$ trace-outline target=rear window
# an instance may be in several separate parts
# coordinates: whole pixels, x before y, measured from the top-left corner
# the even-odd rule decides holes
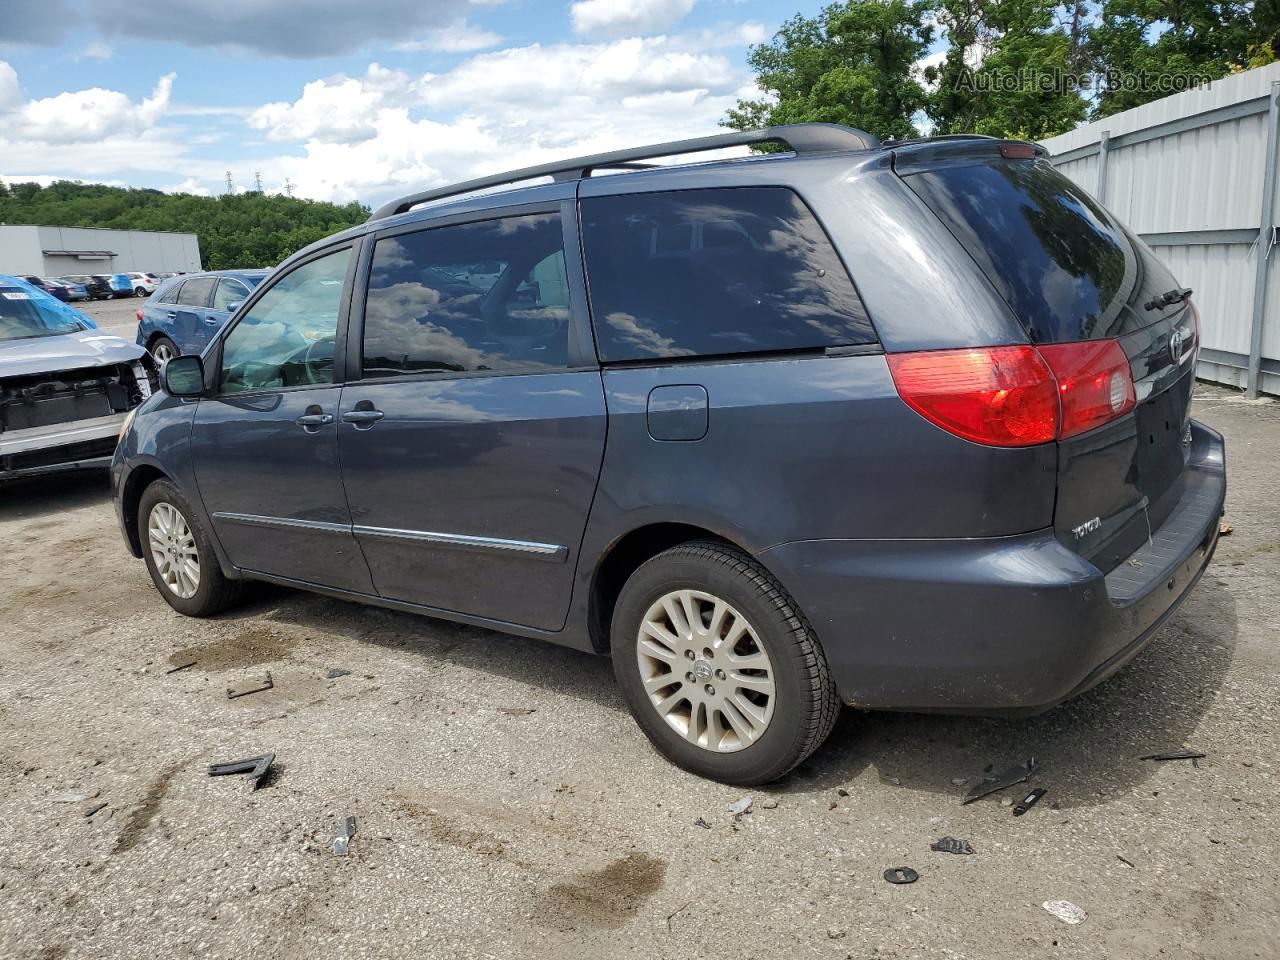
[[[904,176],[905,182],[930,206],[968,251],[1026,327],[1035,342],[1063,342],[1114,337],[1141,328],[1181,309],[1181,305],[1149,310],[1143,305],[1179,285],[1146,245],[1117,222],[1114,217],[1083,190],[1044,161],[999,161],[990,163],[955,165]]]
[[[582,201],[583,237],[591,302],[600,356],[606,362],[810,349],[875,342],[875,334],[851,280],[820,224],[794,191],[776,186],[708,189],[589,198]]]

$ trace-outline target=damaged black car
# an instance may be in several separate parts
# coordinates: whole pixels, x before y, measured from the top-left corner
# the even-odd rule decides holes
[[[51,296],[18,278],[0,275],[0,481],[72,469],[108,467],[118,437],[130,413],[151,395],[155,367],[143,348],[95,329],[89,320]]]

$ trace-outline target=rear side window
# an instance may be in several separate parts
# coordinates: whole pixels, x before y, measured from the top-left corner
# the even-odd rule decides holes
[[[609,196],[582,200],[583,237],[593,318],[600,355],[605,362],[805,349],[875,342],[876,337],[857,292],[822,227],[795,192],[782,187],[742,187]]]
[[[245,300],[248,296],[248,289],[238,281],[227,278],[223,278],[220,282],[216,291],[212,308],[219,311],[229,311],[229,304]]]
[[[380,377],[443,371],[507,371],[564,368],[568,359],[569,305],[560,215],[548,213],[440,227],[379,239],[375,245],[364,318],[363,376]]]
[[[1050,343],[1115,337],[1150,324],[1182,308],[1182,304],[1147,311],[1144,304],[1179,285],[1146,245],[1120,225],[1109,212],[1075,184],[1043,161],[999,161],[946,167],[905,176],[904,180],[933,210],[967,249],[1037,342]]]
[[[184,283],[180,281],[173,284],[166,289],[157,292],[155,298],[155,302],[164,303],[176,303],[178,298],[179,292]]]
[[[209,304],[209,297],[217,278],[199,278],[186,281],[183,286],[177,302],[182,305],[205,306]]]

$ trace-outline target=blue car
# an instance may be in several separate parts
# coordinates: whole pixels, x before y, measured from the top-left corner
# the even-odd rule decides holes
[[[176,276],[165,281],[137,312],[138,324],[136,342],[148,350],[158,363],[164,363],[176,356],[201,353],[212,337],[226,322],[238,306],[268,274],[269,270],[228,270]]]

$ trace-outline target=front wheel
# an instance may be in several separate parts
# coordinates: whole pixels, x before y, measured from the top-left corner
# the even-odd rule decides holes
[[[156,588],[172,608],[188,616],[203,617],[218,613],[233,603],[239,594],[239,582],[230,580],[222,573],[208,535],[198,521],[189,504],[174,484],[167,480],[157,480],[144,490],[138,507],[138,523],[146,566]]]
[[[143,287],[140,286],[135,288],[134,293],[135,297],[140,298],[147,296],[147,290]]]
[[[745,553],[716,542],[693,542],[669,549],[642,564],[624,585],[615,608],[611,636],[614,671],[633,717],[657,749],[672,762],[700,776],[737,785],[763,784],[782,777],[819,747],[833,728],[840,705],[821,646],[794,602],[768,572]]]

